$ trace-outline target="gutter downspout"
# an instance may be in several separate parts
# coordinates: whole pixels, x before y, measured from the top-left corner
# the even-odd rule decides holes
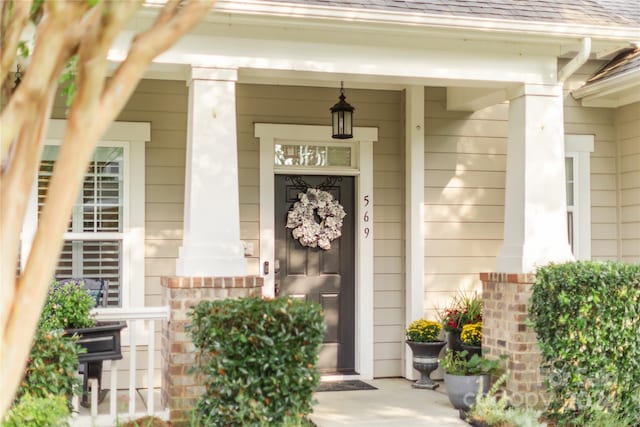
[[[564,84],[565,81],[573,74],[583,65],[585,64],[589,57],[591,52],[591,37],[586,37],[582,39],[580,49],[577,55],[560,70],[558,74],[558,82]]]

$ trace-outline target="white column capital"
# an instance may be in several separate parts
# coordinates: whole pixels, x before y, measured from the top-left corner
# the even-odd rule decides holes
[[[191,65],[190,73],[187,79],[187,86],[190,86],[192,80],[225,81],[237,82],[238,78],[238,70],[233,68],[220,68],[204,67],[193,65]]]
[[[562,97],[563,92],[563,88],[562,84],[534,84],[527,83],[509,87],[507,90],[507,99],[512,100],[522,97],[527,96]]]

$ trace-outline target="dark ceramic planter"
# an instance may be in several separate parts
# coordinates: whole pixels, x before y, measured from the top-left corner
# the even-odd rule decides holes
[[[447,348],[454,351],[459,352],[463,350],[462,346],[462,342],[460,336],[461,331],[447,331],[446,334],[447,344]]]
[[[428,389],[433,390],[440,385],[431,380],[430,375],[438,366],[438,359],[441,349],[446,345],[445,341],[429,342],[418,342],[406,341],[413,353],[413,367],[420,372],[421,378],[412,385],[415,388]]]
[[[467,357],[468,360],[475,354],[479,355],[477,356],[482,356],[482,347],[480,346],[475,346],[463,344],[461,344],[462,349],[468,352]]]
[[[483,394],[489,393],[490,385],[490,374],[480,375],[471,375],[467,376],[453,375],[445,373],[444,378],[447,394],[451,404],[457,409],[467,410],[475,403],[479,388],[479,385],[482,380],[482,390]]]

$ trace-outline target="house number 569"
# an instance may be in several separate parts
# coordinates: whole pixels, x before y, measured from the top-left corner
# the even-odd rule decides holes
[[[369,238],[370,232],[370,227],[367,225],[370,221],[369,213],[368,209],[365,209],[364,212],[363,217],[363,221],[365,225],[364,230],[364,235],[365,239]],[[367,193],[367,195],[364,195],[363,199],[364,203],[364,207],[367,208],[370,204],[370,197]]]

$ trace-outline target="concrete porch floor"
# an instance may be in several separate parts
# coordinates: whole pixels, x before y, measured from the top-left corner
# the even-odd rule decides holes
[[[436,381],[440,385],[435,391],[411,388],[413,381],[397,378],[368,380],[364,382],[375,386],[378,390],[320,392],[315,394],[317,403],[311,416],[312,421],[319,427],[357,426],[412,427],[436,427],[470,426],[465,422],[461,420],[457,411],[450,404],[442,381]]]

